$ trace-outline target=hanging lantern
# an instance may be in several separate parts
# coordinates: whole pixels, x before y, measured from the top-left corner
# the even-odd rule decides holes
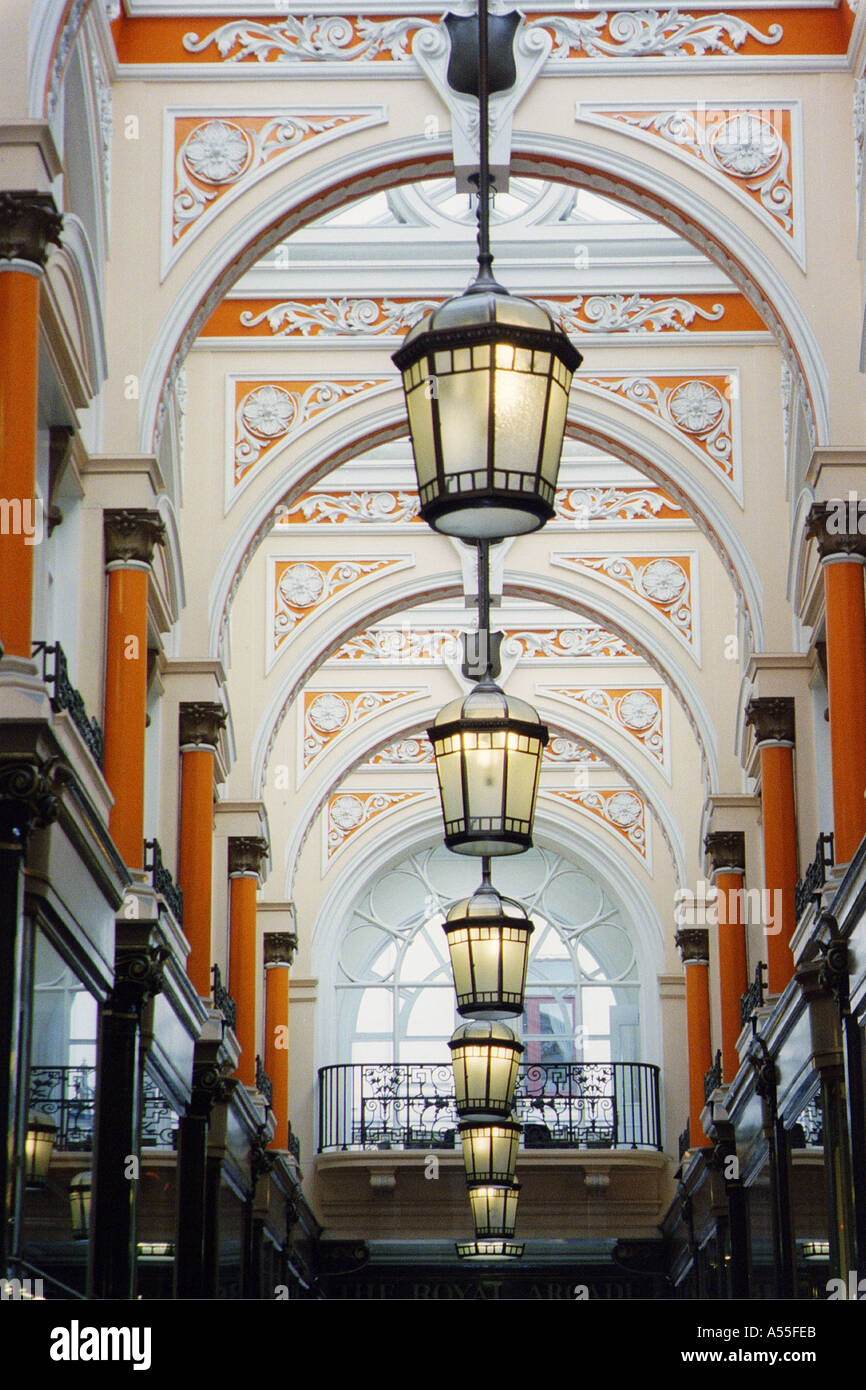
[[[509,1028],[498,1022],[474,1022],[458,1028],[449,1043],[455,1080],[456,1111],[459,1117],[487,1117],[494,1119],[510,1119],[517,1076],[519,1057],[525,1049]]]
[[[92,1172],[88,1170],[77,1174],[70,1182],[69,1192],[73,1233],[73,1240],[87,1240],[89,1236],[90,1213],[92,1182]]]
[[[488,674],[461,700],[452,701],[441,710],[428,734],[434,749],[445,827],[445,845],[454,852],[485,856],[518,853],[532,847],[532,824],[543,747],[548,742],[548,731],[530,704],[505,695]]]
[[[469,1260],[484,1261],[507,1258],[521,1258],[524,1251],[524,1244],[502,1239],[487,1239],[468,1242],[455,1242],[458,1258]]]
[[[48,1116],[39,1112],[34,1112],[29,1116],[25,1142],[25,1186],[29,1189],[40,1189],[46,1186],[49,1167],[58,1125]]]
[[[517,902],[501,896],[492,885],[489,875],[489,860],[485,857],[482,883],[470,899],[464,899],[451,907],[444,924],[451,960],[458,1010],[462,1016],[498,1019],[520,1016],[524,1008],[524,995],[530,938],[535,926]]]
[[[511,1185],[482,1185],[469,1187],[469,1197],[477,1239],[513,1238],[516,1221],[520,1185],[516,1182]]]
[[[499,1121],[495,1123],[480,1122],[472,1120],[459,1124],[459,1131],[462,1142],[467,1185],[513,1185],[521,1126],[516,1121]]]
[[[571,379],[582,358],[542,305],[509,294],[493,280],[480,279],[464,294],[446,301],[412,329],[392,359],[402,374],[423,519],[436,530],[465,539],[499,538],[531,532],[552,518]]]

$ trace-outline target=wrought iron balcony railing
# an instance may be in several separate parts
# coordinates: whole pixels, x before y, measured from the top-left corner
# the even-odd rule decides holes
[[[633,1063],[552,1063],[522,1065],[519,1070],[514,1114],[523,1125],[524,1148],[661,1149],[659,1069],[653,1065]],[[319,1151],[340,1150],[455,1148],[458,1144],[453,1075],[450,1063],[365,1063],[329,1066],[319,1070]]]
[[[225,1021],[231,1029],[235,1030],[237,1019],[237,1004],[222,982],[221,974],[218,965],[214,964],[211,968],[213,979],[213,997],[214,1007],[222,1012]]]
[[[46,1115],[58,1126],[53,1146],[59,1151],[92,1151],[94,1126],[96,1067],[81,1065],[77,1066],[31,1066],[30,1095],[30,1109]],[[179,1117],[160,1094],[150,1078],[145,1075],[142,1114],[142,1146],[172,1148]]]
[[[704,1088],[705,1100],[708,1101],[713,1092],[722,1085],[722,1057],[721,1050],[717,1050],[716,1056],[712,1066],[705,1075],[704,1082]]]
[[[104,757],[104,738],[102,729],[97,720],[88,716],[83,698],[80,693],[72,684],[69,678],[67,661],[61,643],[48,644],[40,641],[33,644],[33,656],[42,655],[43,671],[43,681],[54,688],[51,700],[52,709],[56,712],[67,710],[98,765],[102,768]],[[53,668],[49,671],[49,657],[53,657]]]
[[[255,1059],[255,1084],[256,1088],[266,1101],[269,1108],[273,1108],[273,1082],[267,1074],[261,1057],[257,1055]]]
[[[169,907],[178,925],[183,927],[183,893],[175,883],[171,874],[163,864],[160,842],[156,839],[144,841],[145,856],[143,868],[151,873],[151,879],[154,890],[161,895]]]
[[[765,962],[758,962],[753,981],[741,997],[740,1006],[741,1022],[743,1026],[747,1024],[755,1010],[763,1006],[764,998],[764,973],[767,967]]]
[[[808,866],[803,876],[797,883],[795,889],[795,913],[797,922],[812,901],[817,901],[826,881],[826,870],[832,867],[834,862],[833,841],[833,832],[819,834],[816,844],[816,851],[814,859]]]

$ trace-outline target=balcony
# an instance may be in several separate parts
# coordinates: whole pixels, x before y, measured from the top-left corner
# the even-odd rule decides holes
[[[632,1063],[539,1063],[520,1066],[515,1101],[515,1116],[524,1126],[522,1142],[524,1149],[633,1150],[661,1150],[659,1070],[655,1065]],[[329,1066],[319,1070],[319,1153],[380,1150],[459,1149],[452,1068],[449,1063],[365,1063]]]
[[[94,1066],[35,1066],[31,1068],[30,1109],[46,1116],[58,1126],[53,1148],[59,1152],[92,1152],[93,1146],[96,1070]],[[173,1148],[174,1132],[178,1124],[178,1116],[159,1094],[150,1078],[145,1075],[142,1114],[142,1147]]]

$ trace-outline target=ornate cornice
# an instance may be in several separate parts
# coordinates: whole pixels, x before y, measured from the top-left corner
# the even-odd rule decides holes
[[[269,852],[269,841],[262,837],[228,837],[228,875],[259,876],[263,863]]]
[[[762,697],[751,699],[746,709],[746,724],[754,727],[756,744],[771,742],[795,743],[795,702],[793,697]]]
[[[849,518],[848,503],[841,500],[813,503],[806,519],[806,536],[816,540],[821,561],[837,556],[855,556],[866,560],[866,535],[859,530],[860,512],[855,506],[855,516]],[[853,520],[853,529],[848,528]]]
[[[106,564],[120,564],[132,562],[145,565],[152,564],[155,545],[165,543],[165,525],[157,512],[141,508],[106,510],[104,514],[105,556]]]
[[[44,269],[47,261],[48,249],[51,244],[59,245],[63,226],[63,217],[57,212],[52,195],[42,193],[1,191],[0,196],[0,260],[22,260]]]
[[[264,947],[264,966],[292,966],[298,945],[298,938],[296,934],[283,932],[265,932],[263,939]]]
[[[740,831],[715,831],[707,834],[704,840],[704,847],[708,860],[711,874],[723,869],[732,869],[745,872],[745,834]]]
[[[16,756],[0,757],[0,843],[7,848],[24,849],[29,831],[48,825],[56,819],[59,811],[63,788],[73,780],[72,771],[56,758],[40,762],[37,758]]]
[[[677,931],[675,937],[675,943],[681,954],[683,966],[693,963],[709,964],[708,929],[700,927],[687,927]]]
[[[194,746],[208,747],[214,750],[218,747],[220,730],[225,726],[227,719],[227,712],[221,704],[214,702],[181,702],[179,706],[179,742],[181,747]]]

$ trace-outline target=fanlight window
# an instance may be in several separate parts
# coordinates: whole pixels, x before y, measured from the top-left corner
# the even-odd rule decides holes
[[[471,895],[480,880],[479,866],[440,847],[413,855],[377,879],[356,902],[341,941],[337,975],[341,1062],[449,1062],[448,1038],[463,1021],[457,1014],[446,940],[441,923],[455,899]],[[536,847],[523,855],[493,860],[493,880],[499,891],[520,901],[534,922],[527,981],[526,1008],[518,1028],[526,1048],[524,1063],[635,1061],[639,1059],[639,973],[627,917],[599,883],[577,863]]]

